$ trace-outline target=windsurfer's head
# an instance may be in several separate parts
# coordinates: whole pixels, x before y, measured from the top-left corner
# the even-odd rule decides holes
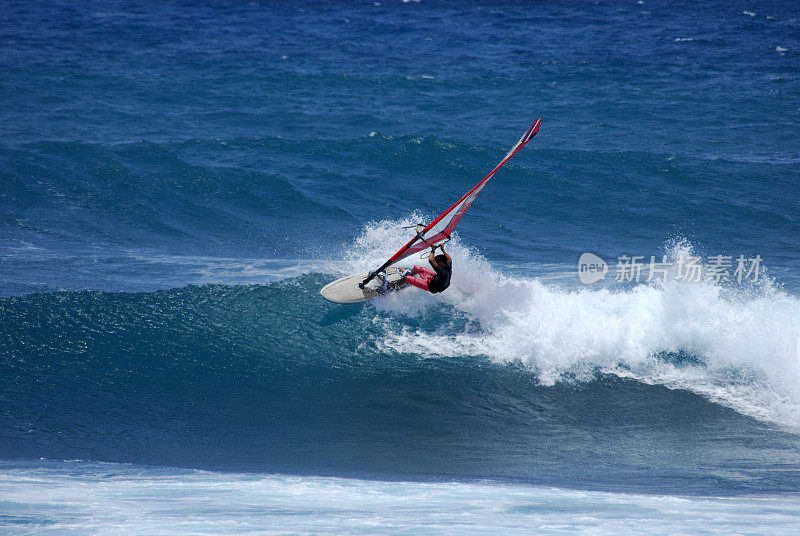
[[[434,257],[434,258],[437,263],[438,264],[442,264],[446,265],[448,262],[446,255],[440,254]]]

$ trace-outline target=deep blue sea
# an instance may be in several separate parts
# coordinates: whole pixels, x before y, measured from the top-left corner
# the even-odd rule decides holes
[[[731,534],[796,534],[800,519],[800,6],[795,2],[461,2],[381,0],[365,2],[1,2],[0,7],[0,532],[4,534]],[[492,178],[460,223],[448,250],[455,261],[451,288],[436,296],[412,288],[353,307],[327,303],[318,290],[339,276],[374,269],[413,236],[404,226],[432,220],[489,172],[534,119],[542,117],[540,133]],[[665,278],[623,277],[621,257],[656,258],[668,267]],[[606,278],[583,285],[577,261],[587,252],[608,263]],[[727,278],[711,278],[717,256],[731,262]],[[680,268],[695,258],[701,278],[681,278]],[[750,272],[735,274],[740,257]]]

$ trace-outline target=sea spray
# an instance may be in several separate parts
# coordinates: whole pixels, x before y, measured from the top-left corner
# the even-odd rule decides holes
[[[391,331],[377,343],[384,350],[428,356],[483,356],[500,363],[519,362],[533,369],[545,386],[567,380],[591,381],[598,371],[695,392],[751,417],[795,428],[800,427],[800,300],[775,286],[765,275],[758,285],[715,284],[707,281],[683,282],[675,278],[677,261],[694,255],[689,241],[677,239],[666,244],[667,261],[673,264],[665,283],[658,278],[649,284],[621,285],[599,288],[577,285],[549,284],[534,276],[507,276],[473,248],[466,247],[456,234],[448,249],[454,260],[452,287],[438,297],[411,289],[374,301],[378,313],[422,318],[433,308],[444,307],[465,319],[463,331],[403,327]],[[343,271],[378,265],[408,239],[409,231],[403,227],[422,219],[417,213],[401,220],[376,222],[367,226],[337,266]],[[427,260],[414,260],[424,266]]]

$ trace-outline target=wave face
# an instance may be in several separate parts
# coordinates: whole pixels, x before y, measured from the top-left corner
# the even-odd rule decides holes
[[[0,458],[39,458],[391,480],[500,480],[620,492],[759,494],[797,490],[800,413],[800,195],[799,197],[800,22],[791,7],[756,1],[747,7],[631,5],[410,2],[381,1],[358,5],[334,1],[319,5],[191,1],[143,6],[98,2],[3,3],[0,50]],[[436,216],[484,176],[537,116],[543,116],[540,133],[487,186],[460,224],[450,249],[457,263],[451,289],[435,298],[410,290],[361,306],[344,308],[325,303],[317,290],[336,276],[374,268],[409,238],[403,227]],[[662,284],[578,286],[574,265],[584,251],[612,261],[620,256],[761,255],[768,270],[760,285]]]
[[[157,465],[398,479],[495,478],[569,487],[671,492],[745,492],[788,491],[796,486],[800,398],[797,391],[799,300],[777,289],[764,289],[734,296],[711,284],[572,291],[536,278],[502,277],[483,259],[455,241],[451,248],[456,267],[452,289],[437,297],[410,290],[362,306],[342,307],[324,302],[317,291],[331,276],[313,273],[263,285],[204,285],[149,293],[61,292],[7,298],[0,301],[2,373],[2,457],[32,456],[120,461]],[[384,243],[403,221],[368,227],[351,252],[329,268],[361,265],[382,254],[374,239]]]

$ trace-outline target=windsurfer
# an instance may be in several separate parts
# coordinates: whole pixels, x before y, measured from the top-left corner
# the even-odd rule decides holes
[[[433,271],[427,268],[415,265],[413,270],[405,274],[405,282],[408,284],[432,293],[440,293],[449,287],[452,270],[452,260],[442,245],[432,247],[428,259]],[[436,247],[441,248],[441,254],[435,255]]]

